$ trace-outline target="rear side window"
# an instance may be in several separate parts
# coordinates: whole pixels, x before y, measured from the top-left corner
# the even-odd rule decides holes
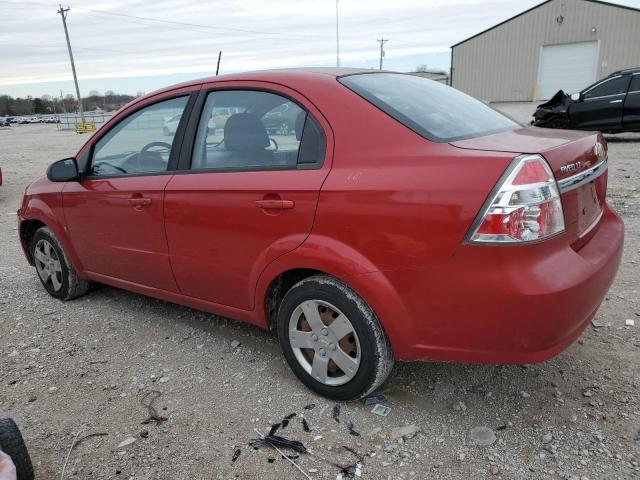
[[[585,92],[584,97],[586,99],[606,96],[622,94],[626,93],[629,80],[629,76],[622,76],[620,77],[615,77],[600,84]]]
[[[340,77],[338,81],[407,127],[429,140],[437,142],[446,142],[486,135],[519,127],[517,123],[477,100],[457,90],[437,82],[416,76],[388,73],[367,73]]]
[[[629,92],[636,92],[640,91],[640,74],[634,74],[636,75],[632,75],[631,83],[629,88]]]
[[[202,112],[196,136],[191,165],[191,169],[203,169],[226,170],[230,169],[247,170],[312,168],[321,166],[324,156],[326,140],[322,129],[315,119],[304,109],[288,98],[269,92],[253,90],[221,90],[209,93]]]

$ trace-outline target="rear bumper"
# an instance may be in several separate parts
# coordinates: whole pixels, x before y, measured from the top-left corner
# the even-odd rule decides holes
[[[379,273],[395,291],[399,304],[393,305],[389,295],[374,307],[390,336],[396,358],[400,360],[436,360],[494,364],[539,362],[551,358],[565,349],[581,334],[595,314],[615,277],[622,254],[624,234],[623,221],[606,205],[602,219],[587,243],[577,251],[560,238],[534,245],[507,247],[462,245],[451,259],[430,269]]]

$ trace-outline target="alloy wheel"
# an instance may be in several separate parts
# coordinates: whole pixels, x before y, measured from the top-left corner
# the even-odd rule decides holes
[[[291,315],[289,322],[289,341],[295,357],[305,371],[317,381],[330,386],[336,386],[345,384],[354,378],[358,371],[361,359],[361,352],[360,343],[356,332],[351,322],[340,310],[329,302],[318,300],[307,300],[300,304]]]
[[[59,291],[62,287],[62,266],[57,254],[51,243],[44,239],[40,239],[37,243],[34,252],[34,261],[39,277],[45,285],[50,285],[55,292]]]

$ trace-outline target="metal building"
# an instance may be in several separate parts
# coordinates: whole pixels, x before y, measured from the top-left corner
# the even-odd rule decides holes
[[[640,9],[633,8],[596,0],[549,0],[452,46],[451,83],[456,88],[484,101],[532,101],[549,99],[557,90],[562,89],[568,93],[574,93],[616,70],[640,66]]]

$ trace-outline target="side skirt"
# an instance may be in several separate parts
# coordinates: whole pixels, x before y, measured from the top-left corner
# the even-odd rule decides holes
[[[162,300],[178,304],[217,315],[254,324],[262,328],[267,328],[264,324],[258,320],[255,311],[248,311],[187,296],[181,294],[143,285],[88,271],[83,271],[82,276],[90,280],[137,293]]]

